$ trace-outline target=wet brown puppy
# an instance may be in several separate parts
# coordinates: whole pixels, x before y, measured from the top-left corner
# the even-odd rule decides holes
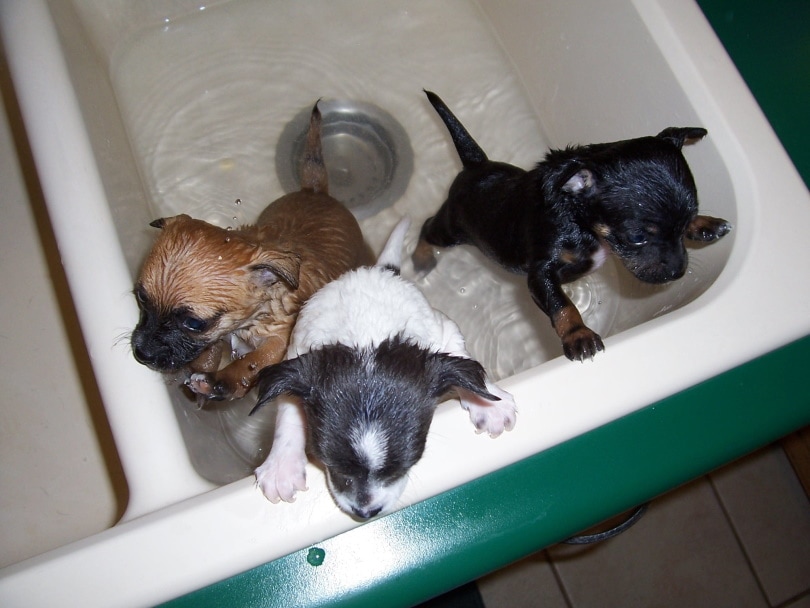
[[[162,230],[143,266],[134,289],[141,316],[130,338],[135,360],[161,373],[185,373],[185,383],[195,394],[207,399],[232,399],[244,396],[252,387],[259,370],[283,359],[300,306],[319,288],[349,270],[373,261],[354,216],[340,203],[328,195],[328,179],[321,152],[320,134],[321,116],[316,103],[313,108],[302,167],[302,190],[278,198],[263,211],[256,224],[229,231],[185,215],[159,219],[151,224]],[[220,369],[223,352],[231,354],[232,361]]]

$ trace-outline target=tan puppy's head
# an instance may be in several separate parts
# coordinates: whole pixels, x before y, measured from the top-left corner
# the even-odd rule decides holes
[[[143,266],[134,290],[140,310],[140,318],[131,338],[133,353],[137,361],[159,372],[175,372],[192,362],[207,348],[232,332],[249,327],[263,316],[276,314],[287,315],[297,310],[295,291],[299,286],[300,257],[296,253],[276,250],[263,246],[254,230],[226,230],[184,215],[154,221],[151,225],[163,229]]]

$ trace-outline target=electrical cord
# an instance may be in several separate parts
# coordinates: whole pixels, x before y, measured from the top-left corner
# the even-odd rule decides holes
[[[605,541],[618,535],[627,530],[640,520],[646,511],[650,503],[648,502],[642,504],[635,509],[627,519],[615,526],[602,532],[591,534],[573,536],[561,542],[567,544],[577,545],[590,544]]]

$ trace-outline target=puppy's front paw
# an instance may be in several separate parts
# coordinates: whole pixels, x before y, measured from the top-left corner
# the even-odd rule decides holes
[[[209,400],[230,400],[243,397],[247,392],[249,388],[249,384],[246,386],[243,384],[233,388],[223,379],[216,379],[215,375],[211,373],[192,373],[185,382],[186,385],[192,392]]]
[[[604,345],[600,336],[585,326],[582,326],[569,332],[566,336],[562,338],[562,343],[565,356],[570,360],[584,361],[586,359],[592,359],[597,352],[604,350]]]
[[[493,384],[487,383],[487,390],[492,394],[499,397],[499,401],[490,401],[474,393],[457,388],[462,407],[468,411],[471,421],[479,433],[486,432],[493,438],[497,437],[505,431],[512,431],[516,422],[516,415],[517,411],[515,401],[511,394]]]
[[[198,372],[189,375],[184,384],[194,393],[199,396],[209,399],[216,398],[211,374]]]
[[[256,481],[266,498],[275,504],[282,500],[286,502],[294,502],[296,491],[306,491],[306,458],[305,453],[281,452],[271,450],[270,456],[255,471]]]
[[[417,278],[421,279],[428,275],[437,265],[437,260],[434,253],[433,248],[427,241],[420,240],[416,248],[411,257]]]

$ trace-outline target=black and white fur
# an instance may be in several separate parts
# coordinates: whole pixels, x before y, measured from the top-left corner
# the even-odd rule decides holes
[[[280,395],[275,438],[267,460],[255,470],[258,485],[271,502],[292,501],[297,490],[306,490],[305,466],[307,437],[311,454],[325,466],[329,488],[340,509],[361,520],[392,510],[406,485],[409,469],[421,458],[434,411],[440,397],[454,389],[477,430],[495,437],[513,428],[517,412],[512,396],[488,381],[481,365],[469,357],[458,325],[431,306],[415,285],[399,276],[401,253],[409,222],[406,218],[395,227],[376,265],[352,270],[319,290],[304,306],[297,321],[285,361],[264,369],[260,375],[258,409]]]

